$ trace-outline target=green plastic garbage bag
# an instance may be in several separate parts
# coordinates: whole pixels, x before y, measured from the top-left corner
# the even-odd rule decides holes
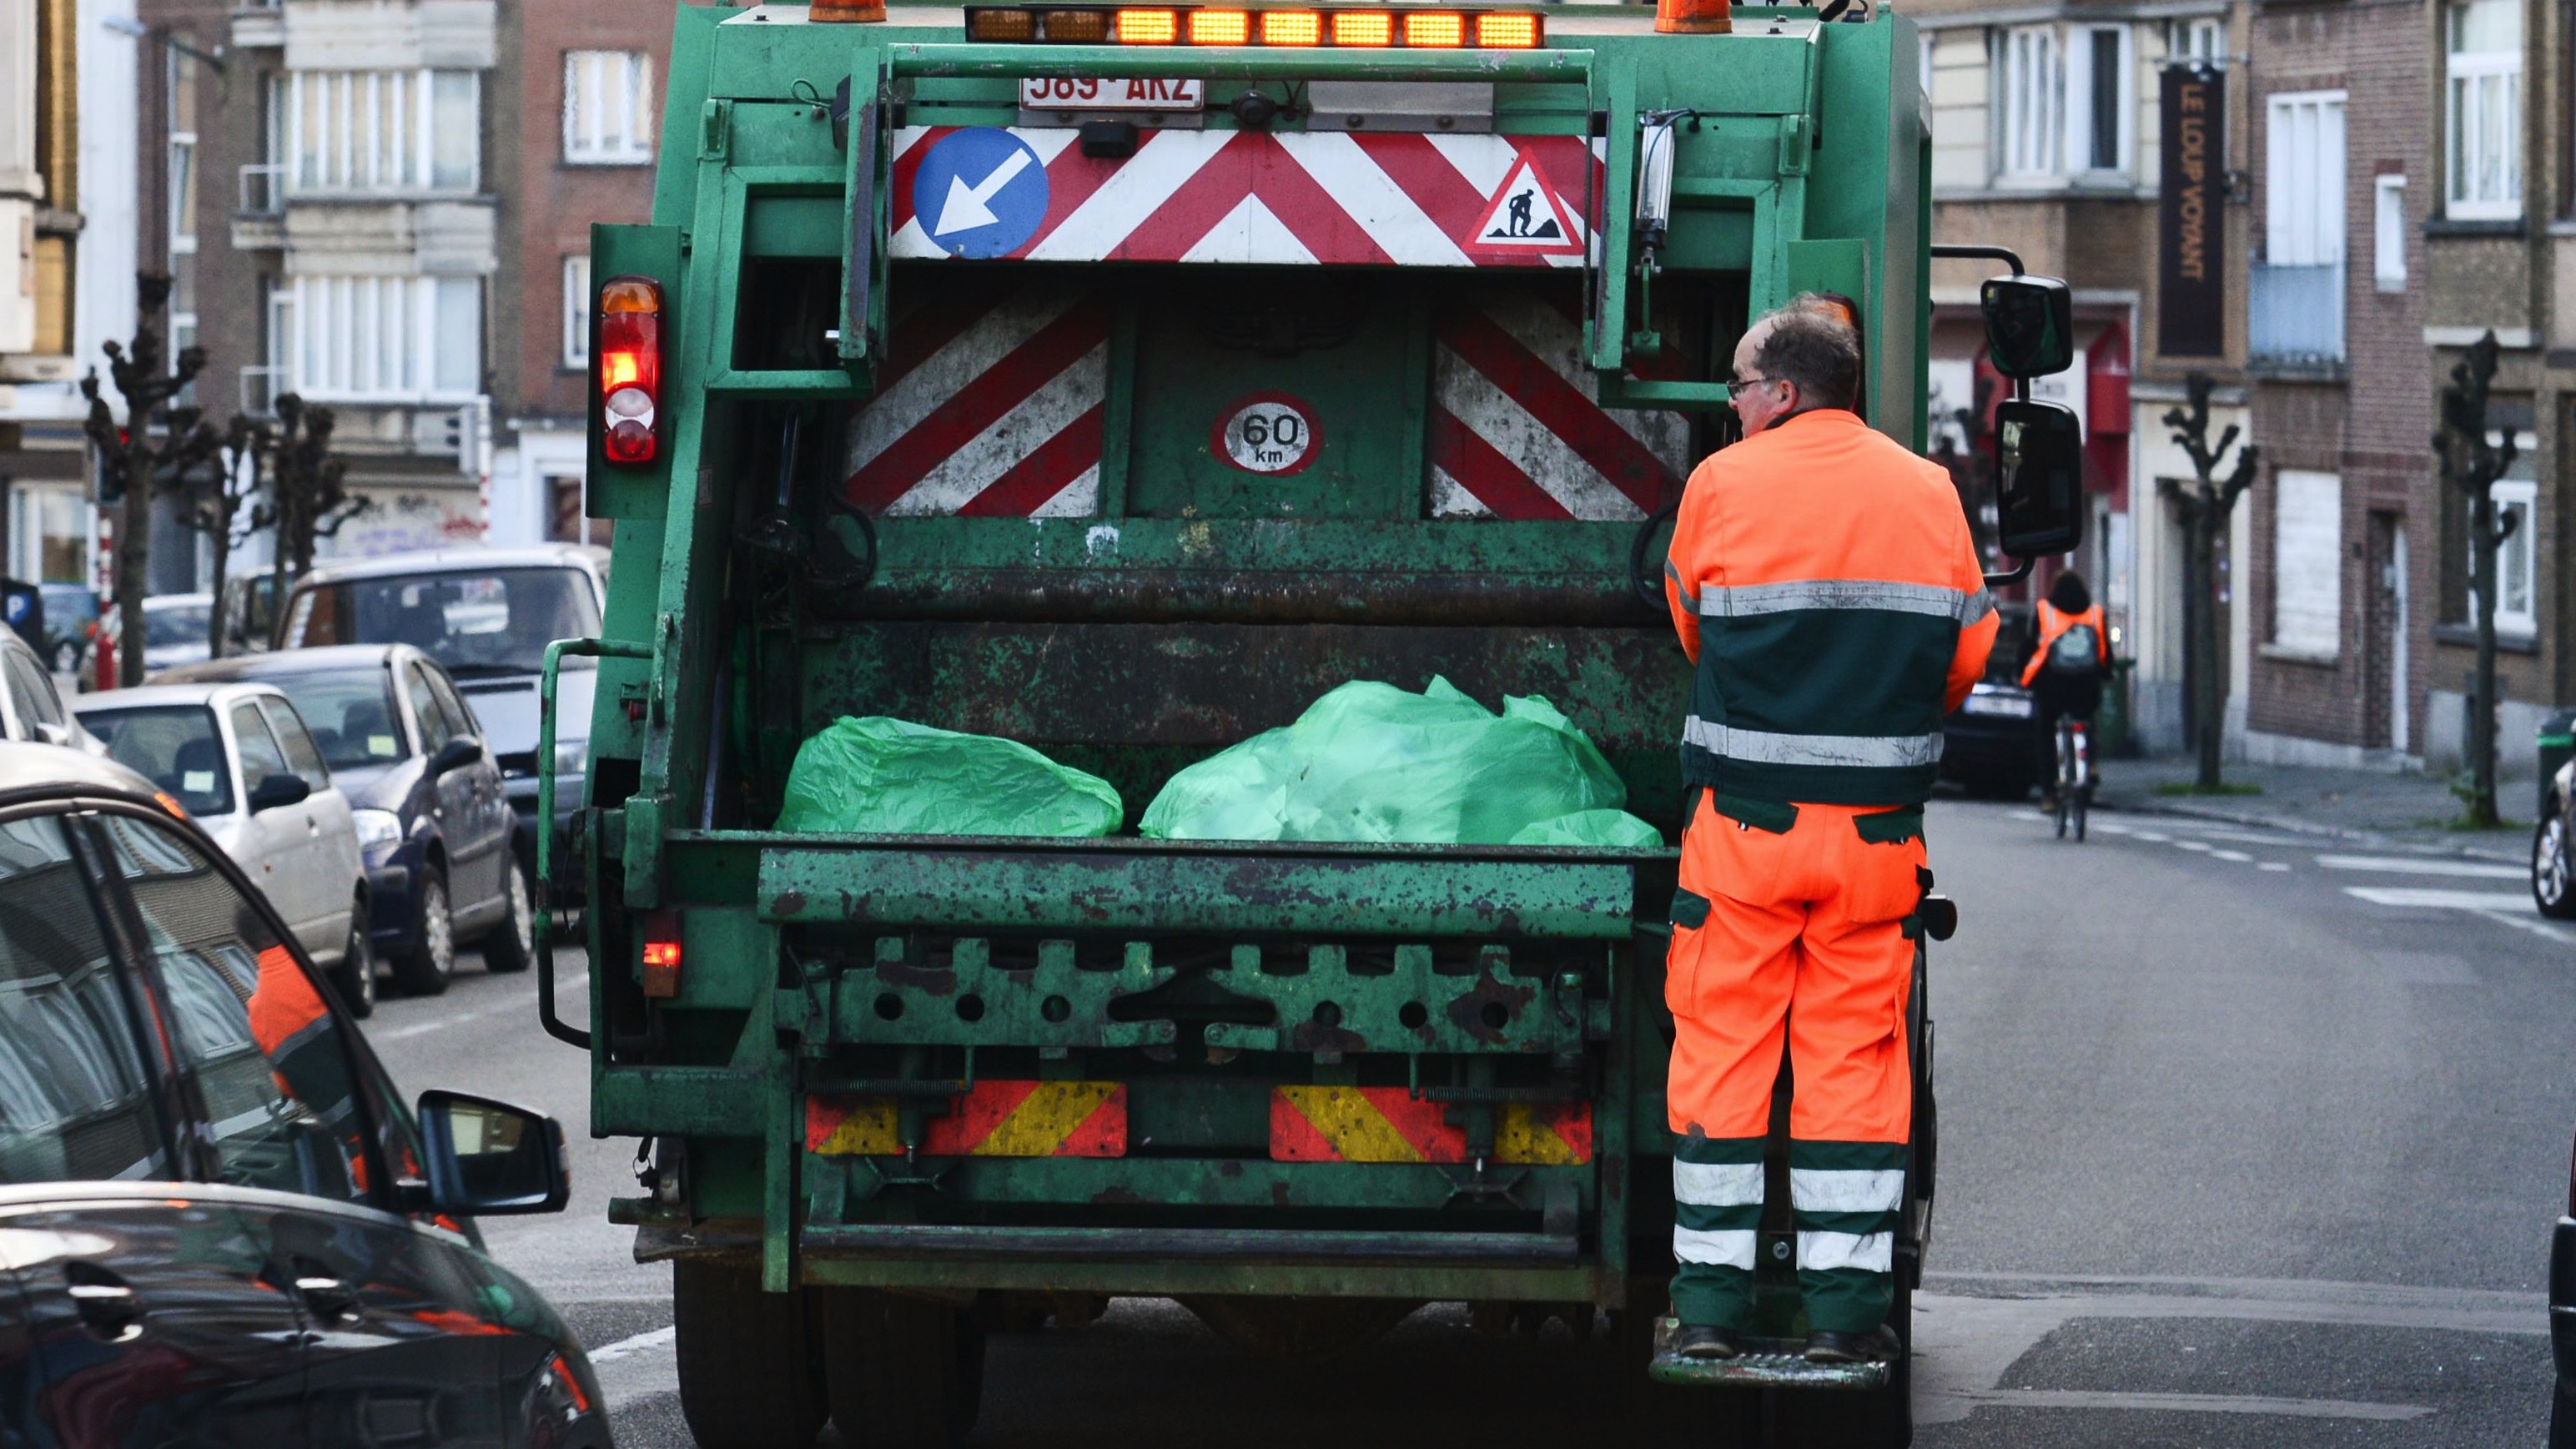
[[[1655,838],[1653,827],[1624,814],[1625,786],[1587,737],[1541,697],[1508,697],[1499,717],[1440,677],[1419,695],[1379,682],[1350,682],[1326,694],[1290,726],[1267,732],[1175,774],[1145,813],[1139,832],[1155,838],[1326,841],[1444,844],[1603,844]]]
[[[843,717],[802,744],[791,771],[776,828],[787,831],[1082,837],[1109,835],[1123,823],[1123,802],[1108,781],[1059,764],[1015,741],[943,730],[882,716]]]
[[[1573,846],[1625,849],[1649,849],[1664,846],[1663,836],[1653,825],[1621,809],[1595,809],[1575,812],[1530,824],[1512,835],[1509,845]]]

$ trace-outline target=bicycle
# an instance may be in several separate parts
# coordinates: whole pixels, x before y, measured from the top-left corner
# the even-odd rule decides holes
[[[2063,840],[2071,822],[2075,839],[2081,843],[2086,837],[2086,821],[2091,797],[2096,783],[2091,766],[2088,723],[2070,715],[2059,718],[2056,736],[2056,835]]]

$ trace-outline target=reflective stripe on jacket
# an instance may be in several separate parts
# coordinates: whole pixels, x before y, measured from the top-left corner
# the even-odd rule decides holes
[[[1847,410],[1818,410],[1791,417],[1702,461],[1687,484],[1668,557],[1666,591],[1677,631],[1697,670],[1682,746],[1684,780],[1728,794],[1766,801],[1917,805],[1928,796],[1941,754],[1943,718],[1980,678],[1998,623],[1959,498],[1945,470],[1907,451]]]
[[[2051,647],[2062,634],[2079,625],[2090,625],[2094,630],[2100,667],[2107,671],[2110,663],[2110,652],[2102,608],[2098,603],[2080,613],[2065,613],[2044,599],[2037,607],[2038,633],[2037,646],[2021,673],[2021,684],[2031,686],[2046,666]]]

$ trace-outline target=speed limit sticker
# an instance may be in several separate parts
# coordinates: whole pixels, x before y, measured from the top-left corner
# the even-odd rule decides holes
[[[1256,393],[1232,404],[1221,416],[1211,439],[1211,452],[1222,462],[1247,472],[1278,477],[1300,472],[1314,460],[1320,441],[1313,408],[1302,400],[1283,393]]]

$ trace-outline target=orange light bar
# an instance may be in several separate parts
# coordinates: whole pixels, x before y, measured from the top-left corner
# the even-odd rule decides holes
[[[998,7],[973,10],[967,14],[969,39],[983,43],[1029,41],[1036,38],[1036,18],[1034,12],[1015,8]]]
[[[1109,13],[1098,10],[1051,10],[1044,13],[1044,33],[1047,41],[1057,43],[1095,44],[1104,43],[1109,39]]]
[[[1406,12],[1402,17],[1403,42],[1407,47],[1428,48],[1457,48],[1465,45],[1466,17],[1456,12]]]
[[[1393,16],[1384,12],[1354,11],[1334,11],[1329,16],[1332,45],[1349,47],[1386,47],[1393,43]]]
[[[1188,11],[1187,27],[1189,43],[1193,45],[1242,45],[1249,41],[1251,30],[1250,13],[1239,10],[1209,9]]]
[[[1287,47],[1308,47],[1320,45],[1323,41],[1324,23],[1322,14],[1312,11],[1290,10],[1265,10],[1260,13],[1260,38],[1263,45]]]
[[[1176,42],[1179,32],[1178,17],[1174,11],[1153,9],[1123,9],[1116,12],[1115,39],[1122,44],[1168,45]]]
[[[1536,16],[1525,14],[1499,13],[1480,13],[1475,18],[1476,46],[1483,48],[1535,48],[1539,43],[1539,22]]]

